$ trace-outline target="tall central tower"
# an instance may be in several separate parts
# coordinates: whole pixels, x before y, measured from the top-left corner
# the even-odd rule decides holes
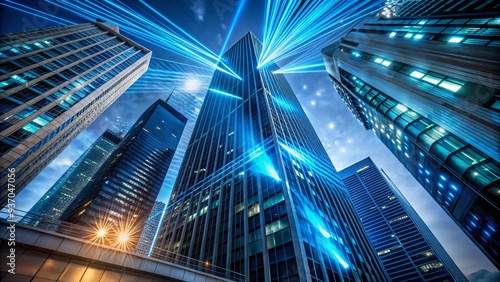
[[[383,281],[387,278],[363,231],[346,191],[320,141],[283,74],[272,74],[278,67],[274,63],[257,70],[259,53],[262,45],[253,34],[249,33],[226,52],[223,59],[242,79],[216,71],[201,110],[172,194],[154,251],[162,257],[169,256],[183,259],[187,256],[204,262],[204,267],[220,266],[244,274],[247,281],[339,281],[341,276],[346,281]]]

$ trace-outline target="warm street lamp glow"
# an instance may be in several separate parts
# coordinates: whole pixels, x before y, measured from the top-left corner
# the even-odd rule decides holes
[[[121,233],[120,235],[119,233],[118,239],[119,243],[126,243],[129,239],[129,235],[126,233]]]
[[[98,237],[102,237],[106,235],[106,230],[104,229],[100,229],[99,231],[98,229],[97,236]]]

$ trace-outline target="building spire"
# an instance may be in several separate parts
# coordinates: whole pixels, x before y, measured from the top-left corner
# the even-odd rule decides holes
[[[168,102],[176,88],[176,86],[175,86],[165,101],[167,104]]]

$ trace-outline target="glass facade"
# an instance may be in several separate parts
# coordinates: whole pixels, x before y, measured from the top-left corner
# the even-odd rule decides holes
[[[152,248],[157,231],[159,227],[160,221],[161,221],[166,204],[162,202],[156,201],[148,218],[146,221],[136,248],[136,253],[144,255],[148,255]]]
[[[122,234],[127,238],[127,248],[135,249],[141,231],[152,209],[187,121],[187,119],[164,101],[158,100],[144,112],[108,159],[95,174],[90,182],[76,198],[60,219],[69,222],[93,227],[97,230],[102,229],[111,232]]]
[[[0,36],[0,125],[1,185],[6,186],[8,168],[16,168],[16,188],[18,193],[35,177],[82,131],[147,70],[151,55],[150,51],[117,33],[108,23],[90,23],[67,26],[62,26],[5,35]],[[5,205],[7,189],[0,193],[0,205]]]
[[[368,236],[390,277],[394,281],[467,281],[463,275],[445,251],[431,232],[396,187],[392,185],[389,179],[378,169],[369,157],[338,172],[348,191],[356,211]]]
[[[26,224],[32,225],[36,227],[40,224],[43,224],[43,220],[48,220],[50,219],[57,220],[75,198],[90,181],[92,177],[111,154],[121,140],[117,134],[109,130],[106,130],[73,164],[59,179],[40,199],[30,210],[20,222]]]
[[[155,251],[159,256],[183,259],[187,257],[203,261],[205,267],[220,266],[245,275],[247,281],[386,281],[386,274],[372,249],[350,202],[346,191],[316,134],[284,76],[271,73],[278,68],[274,63],[257,70],[257,59],[262,45],[250,32],[226,52],[222,59],[239,75],[241,80],[216,70],[199,115],[155,244]]]
[[[483,251],[498,268],[500,259],[500,222],[498,216],[500,205],[500,142],[499,135],[500,112],[497,107],[499,96],[500,80],[491,76],[499,64],[497,43],[500,26],[498,15],[481,14],[468,15],[384,19],[368,18],[363,20],[338,42],[322,49],[323,57],[332,82],[337,92],[366,129],[371,129],[427,191]],[[414,38],[419,33],[422,37]]]

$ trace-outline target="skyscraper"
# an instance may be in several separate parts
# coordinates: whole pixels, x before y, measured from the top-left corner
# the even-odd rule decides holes
[[[348,191],[356,211],[368,236],[390,277],[394,281],[467,281],[463,275],[422,220],[395,186],[393,186],[388,177],[379,170],[370,158],[366,158],[338,172]]]
[[[308,280],[339,281],[342,276],[344,280],[385,281],[386,274],[367,240],[346,191],[321,143],[284,76],[272,73],[279,68],[273,63],[257,70],[259,53],[263,45],[249,32],[224,54],[223,60],[241,79],[216,70],[203,104],[183,161],[156,243],[157,256],[183,259],[187,256],[205,262],[204,267],[218,266],[245,274],[248,281]]]
[[[57,220],[75,198],[90,181],[92,177],[95,173],[108,158],[121,140],[117,134],[109,130],[106,130],[72,165],[59,179],[40,199],[30,210],[28,214],[21,220],[21,223],[37,226],[45,220],[52,219]]]
[[[163,100],[158,100],[143,113],[120,143],[118,147],[95,174],[87,185],[61,217],[61,220],[102,229],[114,229],[113,232],[123,235],[123,241],[127,241],[127,246],[135,249],[141,231],[152,209],[187,121],[187,119]]]
[[[81,132],[92,122],[147,70],[151,56],[150,51],[118,33],[118,28],[108,23],[91,23],[56,27],[4,35],[0,37],[0,152],[1,156],[0,171],[0,185],[6,188],[8,169],[15,168],[16,193],[18,193],[34,178]],[[4,206],[7,198],[7,189],[2,189],[0,196],[0,206]]]
[[[471,15],[454,15],[405,18],[366,18],[356,25],[339,41],[322,50],[325,64],[335,88],[349,108],[366,129],[371,129],[436,201],[477,244],[496,266],[500,266],[500,165],[499,140],[500,108],[500,78],[496,75],[500,66],[498,54],[500,41],[496,35],[500,32],[500,16],[475,14]]]
[[[151,248],[154,242],[154,239],[160,223],[166,204],[162,202],[156,201],[142,231],[139,241],[136,248],[136,253],[146,255],[148,255]]]

